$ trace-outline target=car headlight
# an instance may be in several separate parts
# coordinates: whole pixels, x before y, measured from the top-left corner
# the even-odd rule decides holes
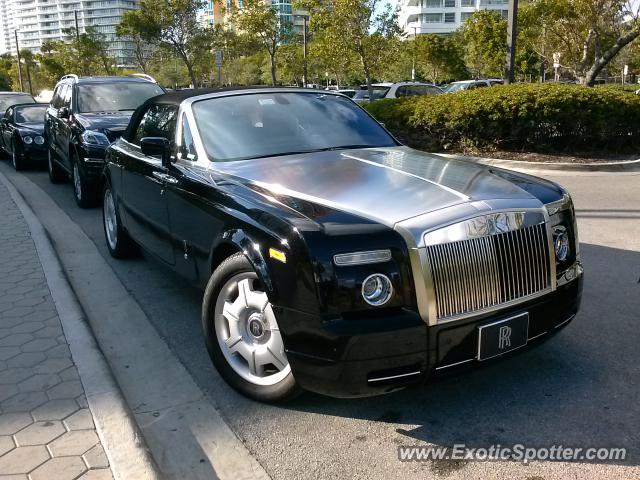
[[[32,137],[27,135],[22,137],[23,142],[28,145],[34,142]]]
[[[560,262],[566,261],[569,256],[570,250],[570,241],[568,233],[566,228],[562,226],[557,226],[553,228],[553,240],[556,259]]]
[[[90,130],[86,130],[81,136],[83,143],[90,145],[103,146],[109,146],[110,142],[106,135],[100,132]]]
[[[45,140],[43,136],[37,135],[39,136],[35,136],[34,139],[33,138],[35,144],[39,145],[43,145],[45,142]]]
[[[392,283],[388,277],[382,274],[374,274],[367,277],[362,284],[362,296],[367,303],[373,306],[381,306],[388,302],[391,298],[393,291]]]

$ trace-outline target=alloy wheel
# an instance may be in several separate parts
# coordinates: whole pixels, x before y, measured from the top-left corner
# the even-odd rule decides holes
[[[17,172],[19,165],[19,161],[17,157],[17,148],[15,144],[13,145],[12,154],[12,163],[13,167]]]
[[[111,249],[116,251],[117,245],[117,219],[114,200],[111,190],[109,188],[105,193],[103,207],[104,215],[105,229],[107,240]]]
[[[75,162],[73,166],[73,182],[74,192],[78,200],[82,200],[82,188],[81,181],[79,173],[79,168],[77,162]]]
[[[231,277],[223,286],[216,301],[215,312],[215,327],[218,343],[227,362],[239,376],[251,383],[264,386],[273,385],[284,379],[291,371],[289,363],[284,352],[284,345],[273,310],[266,293],[262,290],[255,272],[242,272]]]

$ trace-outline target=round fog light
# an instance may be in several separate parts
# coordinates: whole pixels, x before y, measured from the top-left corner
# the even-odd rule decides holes
[[[570,246],[569,245],[569,237],[565,227],[558,226],[553,229],[553,236],[554,246],[556,258],[558,261],[563,262],[568,258]]]
[[[389,278],[382,274],[373,274],[365,279],[362,285],[362,296],[367,303],[373,306],[380,306],[388,302],[392,296],[393,290],[392,284]]]

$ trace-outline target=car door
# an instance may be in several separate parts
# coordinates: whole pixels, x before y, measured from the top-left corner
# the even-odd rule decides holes
[[[11,119],[13,112],[13,108],[9,107],[6,111],[0,121],[0,148],[1,148],[8,153],[12,153],[10,151],[11,129],[10,125]]]
[[[171,179],[160,158],[152,157],[142,154],[140,147],[140,140],[145,137],[165,137],[174,144],[177,107],[172,105],[151,105],[140,120],[129,141],[122,142],[125,153],[122,157],[123,171],[122,175],[123,193],[123,200],[125,216],[124,222],[129,233],[136,242],[168,264],[175,265],[175,253],[171,242],[166,190]]]
[[[57,122],[56,133],[56,140],[58,156],[63,166],[70,171],[72,168],[69,147],[71,135],[71,123],[70,114],[71,110],[73,85],[67,84],[61,93],[61,106],[58,112],[64,107],[69,113],[66,118],[56,117]]]
[[[54,93],[50,107],[46,116],[46,122],[45,126],[48,138],[49,146],[58,162],[63,162],[63,153],[66,154],[66,152],[62,152],[60,146],[61,142],[60,137],[60,125],[62,121],[59,117],[59,112],[63,105],[64,96],[69,86],[68,84],[62,84],[57,87]]]
[[[176,253],[176,271],[189,280],[198,283],[207,282],[209,270],[208,265],[211,245],[221,232],[224,225],[219,206],[224,203],[221,193],[211,179],[210,171],[206,167],[209,159],[199,159],[193,141],[192,128],[184,113],[179,122],[177,140],[176,159],[170,170],[170,174],[176,181],[167,185],[167,192],[171,233]]]

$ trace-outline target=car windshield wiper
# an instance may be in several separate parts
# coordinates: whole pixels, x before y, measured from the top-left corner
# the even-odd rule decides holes
[[[239,158],[238,160],[248,160],[272,157],[282,156],[297,155],[321,152],[327,151],[331,151],[347,149],[370,148],[375,148],[375,145],[361,144],[355,144],[353,145],[346,145],[313,149],[305,150],[294,151],[273,153],[263,154],[254,156],[246,157]]]
[[[368,144],[353,144],[349,145],[345,145],[330,147],[323,148],[315,150],[313,151],[331,151],[347,149],[371,148],[372,148],[376,147],[375,146]]]

